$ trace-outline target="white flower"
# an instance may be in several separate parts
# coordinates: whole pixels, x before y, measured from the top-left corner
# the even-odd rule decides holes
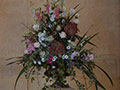
[[[54,40],[54,37],[52,35],[50,36],[49,36],[46,38],[47,39],[45,40],[50,42]]]
[[[42,42],[43,41],[45,40],[45,37],[42,37],[40,38]]]
[[[45,51],[41,51],[40,54],[40,56],[44,57],[43,56],[45,55]]]
[[[44,29],[43,33],[46,34],[46,31]]]
[[[76,17],[78,18],[79,16],[78,12],[75,16]]]
[[[75,11],[74,9],[70,9],[69,14],[72,15],[76,12]]]
[[[65,19],[62,19],[62,23],[65,24]]]
[[[66,49],[69,50],[72,48],[69,46],[67,46]]]
[[[46,32],[41,33],[43,32],[39,32],[38,35],[39,42],[41,43],[43,43],[41,42],[45,40]]]
[[[33,27],[34,30],[37,31],[39,30],[39,24],[34,24]]]
[[[51,23],[52,22],[55,21],[55,15],[53,14],[50,18]]]
[[[81,43],[80,45],[82,48],[83,44],[83,43]]]
[[[54,22],[55,25],[58,23]]]
[[[52,60],[53,62],[57,60],[56,59],[59,57],[55,56],[54,56]]]
[[[36,64],[38,63],[34,60],[33,63]]]
[[[50,24],[47,25],[49,26],[47,27],[52,28],[52,25]]]
[[[54,10],[53,12],[52,7],[49,8],[49,13],[52,14],[50,13],[54,13]]]
[[[53,66],[51,67],[54,69],[57,67]]]
[[[66,36],[67,36],[65,32],[62,32],[60,33],[59,34],[61,38],[66,38]]]
[[[68,40],[69,44],[71,41],[72,40]]]
[[[76,43],[72,41],[70,43],[71,46],[75,47],[76,45]]]
[[[72,21],[76,24],[79,24],[79,19],[76,19]]]
[[[70,57],[68,55],[64,55],[63,54],[62,59],[68,59]]]
[[[29,52],[26,48],[26,50],[24,50],[24,54],[29,54]]]
[[[59,25],[57,25],[56,29],[57,31],[61,31],[61,26]]]
[[[45,58],[42,58],[41,61],[44,62],[45,62]]]
[[[38,65],[41,65],[41,61],[38,61]]]
[[[47,46],[45,43],[41,44],[45,47]]]
[[[65,11],[64,13],[63,11],[62,16],[65,17],[66,15]]]
[[[67,59],[69,58],[68,55],[65,55],[64,58]]]
[[[62,55],[62,59],[65,59],[65,55]]]
[[[68,42],[71,47],[75,47],[76,45],[76,43],[70,40],[68,40]]]
[[[38,34],[39,39],[41,37],[43,37],[47,34],[43,32],[44,33],[40,32]]]
[[[39,48],[40,47],[40,43],[39,42],[35,42],[34,45],[35,48]]]

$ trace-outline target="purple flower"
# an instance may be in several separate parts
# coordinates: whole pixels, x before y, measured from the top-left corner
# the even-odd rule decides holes
[[[33,44],[29,44],[27,49],[29,52],[29,54],[33,54],[31,53],[35,51],[34,45]]]
[[[79,52],[73,52],[71,55],[71,59],[74,59],[74,57],[79,56],[80,56]]]
[[[31,43],[31,42],[28,38],[25,42],[27,45]]]
[[[90,61],[92,61],[94,59],[94,55],[93,54],[89,54],[87,55]]]
[[[83,59],[87,62],[92,61],[94,57],[94,56],[95,55],[91,54],[86,55],[88,56],[84,55],[85,59]]]

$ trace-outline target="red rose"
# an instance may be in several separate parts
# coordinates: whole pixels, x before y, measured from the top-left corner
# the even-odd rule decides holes
[[[52,54],[58,55],[59,54],[63,54],[65,52],[65,48],[64,43],[57,41],[56,41],[52,43],[49,49],[49,52]]]
[[[73,35],[72,36],[76,34],[78,30],[78,29],[76,24],[72,22],[71,22],[64,27],[64,31],[69,35]]]

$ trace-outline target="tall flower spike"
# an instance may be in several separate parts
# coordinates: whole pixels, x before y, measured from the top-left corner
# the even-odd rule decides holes
[[[40,12],[37,12],[36,15],[39,22],[41,21],[42,17],[40,16]]]
[[[59,17],[59,8],[56,8],[55,11],[55,18],[58,19]]]
[[[50,5],[51,4],[47,3],[46,8],[47,13],[49,14],[50,10],[49,11],[50,7]]]

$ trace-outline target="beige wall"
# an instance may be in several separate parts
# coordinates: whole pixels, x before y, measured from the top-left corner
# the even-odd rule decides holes
[[[114,87],[111,87],[111,86],[107,79],[103,77],[103,73],[100,73],[97,69],[96,71],[96,75],[97,73],[99,79],[105,84],[108,89],[106,90],[120,90],[120,36],[119,38],[120,32],[120,1],[118,0],[66,0],[67,4],[67,7],[71,7],[76,4],[79,3],[81,4],[80,8],[84,8],[80,13],[80,23],[79,28],[80,26],[81,33],[83,33],[88,30],[89,27],[92,27],[90,31],[89,30],[89,34],[97,32],[99,32],[99,34],[93,41],[97,44],[99,48],[96,48],[94,52],[100,57],[95,59],[95,63],[96,61],[100,66],[105,68],[105,69],[111,76],[114,82]],[[22,55],[23,51],[24,51],[23,44],[21,44],[22,37],[21,37],[27,29],[23,26],[22,27],[22,23],[23,23],[29,26],[33,23],[32,13],[30,5],[30,0],[0,0],[0,90],[13,90],[14,80],[15,82],[16,76],[17,76],[20,69],[19,66],[15,65],[7,66],[6,65],[8,62],[5,61],[5,59],[13,56],[17,56]],[[26,90],[26,82],[23,77],[22,77],[19,82],[17,90]],[[34,2],[34,6],[36,7],[42,4],[46,0],[31,0]],[[38,86],[34,84],[35,85],[31,85],[31,90],[38,90],[36,89]],[[74,87],[76,87],[73,83],[69,84]],[[42,81],[41,83],[40,81],[40,88],[43,84]],[[94,87],[89,90],[95,90]],[[82,77],[78,75],[79,79]],[[35,89],[32,88],[36,87],[35,88]]]

